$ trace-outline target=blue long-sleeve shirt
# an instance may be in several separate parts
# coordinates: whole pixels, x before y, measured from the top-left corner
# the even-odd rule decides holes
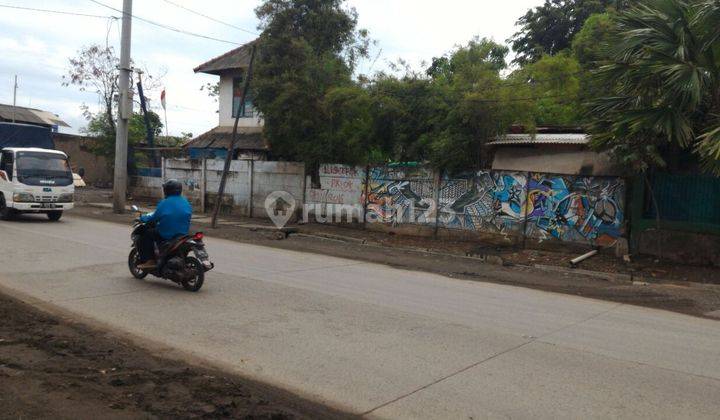
[[[179,236],[188,234],[192,213],[192,209],[190,204],[186,198],[180,195],[168,197],[158,203],[156,210],[140,217],[141,221],[146,222],[156,222],[156,228],[160,237],[165,240],[169,240]]]

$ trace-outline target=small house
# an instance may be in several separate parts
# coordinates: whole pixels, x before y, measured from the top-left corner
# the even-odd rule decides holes
[[[255,108],[251,97],[246,98],[244,109],[241,105],[243,87],[247,76],[250,63],[253,41],[212,59],[198,66],[193,70],[197,73],[204,73],[219,76],[218,108],[218,126],[209,131],[198,136],[183,146],[191,158],[195,159],[204,158],[225,158],[231,144],[234,122],[239,113],[237,138],[233,152],[233,158],[240,159],[267,160],[270,148],[263,135],[263,120]]]

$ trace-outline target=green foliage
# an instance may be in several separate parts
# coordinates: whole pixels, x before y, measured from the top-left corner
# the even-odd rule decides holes
[[[554,55],[570,47],[574,36],[581,30],[586,19],[594,14],[606,12],[607,7],[616,4],[617,0],[546,0],[543,5],[530,10],[516,22],[520,29],[510,40],[513,49],[517,54],[515,61],[521,65],[539,60],[544,55]]]
[[[613,13],[607,12],[593,15],[588,18],[580,31],[575,37],[572,42],[572,49],[575,57],[582,67],[586,70],[594,69],[603,64],[610,59],[610,48],[613,43],[613,31],[615,27],[615,23],[613,20]]]
[[[217,82],[211,83],[209,82],[205,84],[200,87],[200,91],[205,91],[210,98],[214,99],[215,102],[219,101],[218,100],[220,87],[220,83],[218,80]]]
[[[582,125],[582,109],[580,97],[581,79],[581,69],[577,59],[565,52],[554,56],[544,56],[537,61],[529,64],[512,73],[508,78],[507,88],[512,90],[514,98],[534,98],[530,100],[517,104],[517,118],[538,126],[575,126]]]
[[[465,46],[457,49],[447,59],[448,65],[441,71],[430,69],[428,72],[439,97],[443,98],[442,104],[435,117],[435,129],[423,135],[420,144],[427,149],[429,160],[436,166],[452,171],[470,167],[479,167],[489,164],[484,154],[483,145],[505,130],[512,121],[507,118],[508,107],[504,99],[500,72],[508,67],[505,60],[509,48],[487,39],[474,39]]]
[[[80,131],[86,135],[97,139],[91,146],[91,151],[96,155],[105,157],[111,165],[114,163],[115,151],[115,141],[116,135],[115,128],[109,124],[105,114],[101,113],[93,114],[87,111],[85,114],[88,121],[87,127]],[[144,117],[141,113],[134,113],[129,120],[128,131],[128,143],[129,147],[137,146],[138,144],[146,142],[147,132]],[[159,116],[150,110],[149,114],[150,120],[150,125],[157,139],[162,132],[163,125]],[[133,160],[141,159],[141,154],[136,153]]]
[[[720,78],[720,63],[718,53],[720,33],[717,23],[720,18],[720,2],[708,0],[687,3],[675,0],[653,0],[642,2],[625,10],[616,17],[617,23],[613,34],[618,40],[611,52],[611,63],[601,67],[596,77],[597,83],[606,87],[607,94],[593,101],[591,114],[597,147],[608,149],[622,162],[638,171],[643,171],[652,166],[666,165],[664,157],[676,155],[679,149],[693,150],[709,170],[720,175]]]
[[[265,135],[273,146],[275,157],[305,161],[315,173],[320,163],[336,160],[339,149],[333,146],[339,130],[345,130],[337,122],[338,115],[331,115],[327,105],[347,99],[339,90],[332,96],[328,97],[329,92],[339,88],[348,88],[352,86],[351,76],[357,59],[367,52],[367,32],[356,30],[357,16],[355,10],[344,8],[344,0],[267,0],[255,10],[263,30],[259,42],[259,51],[254,79],[254,103],[265,118]]]

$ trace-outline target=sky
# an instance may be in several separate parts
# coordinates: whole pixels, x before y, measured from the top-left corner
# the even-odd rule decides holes
[[[47,110],[57,114],[72,127],[60,130],[77,134],[86,124],[81,107],[84,103],[94,111],[99,109],[97,93],[79,90],[77,86],[62,86],[62,76],[67,73],[69,58],[75,56],[78,50],[90,44],[111,45],[119,53],[120,23],[108,17],[122,15],[90,0],[0,0],[0,5],[5,5],[98,15],[103,17],[70,16],[37,11],[27,11],[0,7],[0,103],[12,103],[14,75],[18,75],[17,105]],[[253,10],[261,0],[134,0],[133,15],[177,28],[230,42],[223,42],[190,36],[165,29],[133,19],[131,56],[137,66],[144,67],[154,74],[164,74],[162,81],[167,97],[167,124],[170,135],[185,133],[201,134],[217,125],[217,103],[199,88],[205,83],[218,81],[216,76],[193,73],[193,68],[202,63],[254,38],[258,23]],[[491,38],[500,42],[505,41],[516,31],[515,22],[530,8],[540,5],[544,0],[446,0],[441,2],[422,0],[347,0],[347,4],[358,11],[360,28],[369,29],[371,38],[378,42],[367,59],[360,63],[358,72],[368,73],[389,68],[387,64],[402,58],[415,67],[445,53],[477,36]],[[145,93],[150,99],[151,108],[163,115],[158,91]],[[242,29],[226,26],[184,10],[173,3],[187,7]],[[117,9],[122,9],[122,0],[96,0]]]

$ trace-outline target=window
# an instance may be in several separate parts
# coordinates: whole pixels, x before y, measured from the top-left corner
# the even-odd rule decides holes
[[[232,117],[235,118],[240,110],[240,103],[242,98],[242,94],[244,82],[244,76],[233,78],[233,104]],[[244,110],[240,116],[242,118],[252,118],[254,115],[252,100],[250,98],[246,98]]]
[[[29,185],[53,185],[62,186],[71,185],[73,181],[72,173],[67,160],[64,156],[56,153],[34,152],[18,152],[16,162],[18,180],[24,184]]]
[[[13,174],[13,154],[10,152],[3,152],[0,161],[0,170],[7,172],[8,180],[12,180]]]

